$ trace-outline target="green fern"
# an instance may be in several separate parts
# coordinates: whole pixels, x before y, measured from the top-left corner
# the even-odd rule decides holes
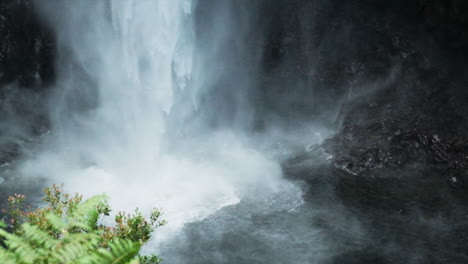
[[[0,264],[60,264],[64,263],[81,264],[155,264],[161,261],[156,255],[142,257],[138,255],[142,245],[148,241],[153,230],[164,223],[157,221],[161,213],[155,209],[148,222],[137,209],[134,215],[119,213],[116,217],[116,227],[108,227],[98,224],[100,218],[109,214],[110,210],[106,196],[95,196],[85,201],[78,194],[71,198],[68,194],[63,194],[60,188],[55,185],[51,188],[46,188],[44,201],[50,203],[48,207],[29,212],[20,209],[25,196],[17,195],[9,198],[11,219],[12,225],[7,227],[5,223],[0,222],[0,240],[4,246],[0,248]],[[12,229],[12,232],[7,232],[8,228]]]

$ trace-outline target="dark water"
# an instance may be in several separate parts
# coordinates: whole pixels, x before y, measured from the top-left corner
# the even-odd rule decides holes
[[[317,0],[313,1],[295,0],[229,1],[199,0],[194,17],[195,49],[201,53],[197,66],[198,74],[215,78],[203,84],[204,93],[200,94],[200,105],[196,112],[187,109],[187,98],[193,95],[181,92],[175,100],[174,108],[189,111],[188,115],[174,113],[176,131],[183,124],[194,122],[204,132],[224,128],[243,131],[278,129],[298,129],[315,121],[327,127],[339,128],[338,112],[348,114],[340,106],[353,96],[365,96],[381,86],[396,66],[406,63],[405,57],[414,54],[426,61],[433,57],[432,67],[438,67],[438,56],[445,58],[445,53],[436,51],[438,40],[429,36],[440,34],[425,26],[417,1],[360,1],[354,2]],[[346,264],[370,263],[374,264],[401,263],[468,263],[468,189],[461,187],[453,186],[443,178],[423,166],[381,169],[374,175],[357,176],[346,174],[332,167],[321,154],[299,150],[291,147],[292,157],[281,158],[285,178],[291,186],[272,196],[257,197],[255,192],[245,197],[240,203],[223,208],[201,221],[187,224],[171,241],[165,241],[158,251],[167,263],[303,263]],[[4,207],[5,198],[12,193],[24,193],[34,201],[45,183],[37,178],[16,178],[13,166],[3,168],[0,176],[7,180],[0,184],[0,207]],[[37,102],[26,107],[27,102],[17,108],[39,110]],[[450,63],[449,72],[454,68],[461,72],[464,68]],[[425,64],[413,66],[415,71],[429,66]],[[77,80],[86,82],[86,78],[78,75]],[[288,138],[290,134],[282,132],[281,137]],[[395,103],[382,100],[381,105]],[[397,77],[394,86],[401,86]],[[24,119],[28,126],[32,121]]]
[[[341,174],[325,164],[317,163],[317,157],[308,157],[285,164],[284,169],[287,177],[304,191],[302,203],[291,203],[294,199],[276,197],[263,203],[256,200],[245,200],[236,205],[225,208],[202,221],[185,225],[181,235],[163,246],[161,256],[169,263],[331,263],[335,264],[384,263],[468,263],[468,243],[467,206],[461,202],[466,198],[466,191],[453,189],[442,180],[431,175],[430,171],[411,169],[403,169],[385,172],[386,177],[377,178],[353,176]]]
[[[468,263],[468,207],[461,202],[468,197],[466,190],[452,188],[427,171],[411,169],[385,172],[388,177],[377,178],[343,175],[325,164],[319,164],[312,160],[289,161],[284,167],[286,175],[294,188],[276,197],[266,197],[262,199],[248,197],[238,204],[226,207],[199,222],[187,224],[177,236],[163,244],[158,253],[164,258],[164,263],[328,263],[332,264],[385,263]],[[31,197],[37,197],[44,182],[17,179],[0,185],[2,202],[11,193],[24,193]]]

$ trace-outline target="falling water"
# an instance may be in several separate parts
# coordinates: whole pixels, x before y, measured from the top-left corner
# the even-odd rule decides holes
[[[59,76],[54,95],[50,102],[51,132],[45,140],[36,156],[23,162],[20,172],[25,175],[45,178],[54,183],[65,183],[66,190],[79,192],[88,196],[105,192],[110,196],[112,205],[116,210],[130,210],[136,206],[146,212],[155,207],[162,209],[169,224],[158,232],[156,240],[162,243],[168,239],[175,237],[186,223],[202,220],[222,208],[238,203],[247,196],[266,201],[272,196],[281,192],[287,201],[283,207],[277,205],[277,209],[272,209],[272,202],[263,210],[280,210],[293,208],[301,202],[301,192],[297,187],[282,180],[280,166],[255,149],[246,145],[247,140],[230,131],[208,131],[199,141],[190,134],[184,139],[173,136],[166,122],[173,116],[174,89],[188,89],[193,86],[192,73],[194,50],[194,35],[191,0],[115,0],[107,1],[82,0],[78,1],[47,1],[38,2],[43,15],[55,29],[58,39],[59,55],[58,66]],[[178,145],[187,145],[184,152],[175,152],[170,148],[177,139]],[[183,103],[191,106],[195,103],[192,98]]]

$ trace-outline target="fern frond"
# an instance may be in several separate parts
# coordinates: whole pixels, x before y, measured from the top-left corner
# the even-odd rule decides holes
[[[21,228],[23,232],[22,238],[29,243],[29,244],[37,249],[39,248],[42,250],[51,250],[55,248],[59,243],[59,241],[50,236],[48,233],[41,230],[37,227],[31,225],[27,223],[23,224]]]
[[[77,227],[91,229],[96,229],[99,216],[99,211],[96,209],[100,206],[104,205],[108,198],[104,195],[98,195],[94,196],[78,205],[71,216],[70,221],[70,225],[71,224]]]
[[[63,239],[63,245],[53,253],[54,258],[58,259],[62,263],[73,263],[83,258],[91,252],[96,250],[99,246],[100,240],[98,235],[91,233],[79,233],[77,234],[70,234],[66,235]]]
[[[8,251],[2,247],[0,247],[0,263],[5,264],[17,264],[17,260],[16,256],[13,252],[9,251]]]
[[[62,218],[56,215],[57,214],[50,213],[45,216],[47,221],[50,225],[52,229],[57,230],[65,230],[67,229],[67,225]]]
[[[5,243],[8,248],[10,252],[14,253],[17,259],[21,259],[22,263],[29,264],[29,263],[34,264],[36,259],[38,259],[40,256],[34,248],[24,239],[18,236],[9,233],[2,229],[0,229],[0,236],[5,237]]]
[[[109,249],[105,249],[101,248],[91,257],[89,263],[96,264],[127,264],[134,260],[138,253],[141,247],[139,243],[133,242],[128,240],[116,239],[109,244]]]
[[[15,211],[20,217],[11,222],[16,225],[12,233],[6,231],[7,225],[0,220],[0,240],[3,246],[0,246],[0,264],[56,264],[60,263],[75,264],[124,264],[159,263],[160,259],[156,256],[146,257],[139,257],[138,254],[142,245],[149,239],[153,230],[159,225],[154,224],[161,213],[156,212],[151,215],[150,222],[146,220],[137,209],[134,215],[121,213],[115,217],[116,227],[108,227],[97,224],[100,216],[109,214],[110,209],[105,195],[95,196],[85,201],[78,194],[72,198],[67,194],[62,194],[60,188],[54,185],[53,188],[45,188],[46,196],[45,201],[49,202],[49,207],[30,212],[19,209]],[[11,203],[20,203],[25,196],[17,195],[17,199],[11,199]]]

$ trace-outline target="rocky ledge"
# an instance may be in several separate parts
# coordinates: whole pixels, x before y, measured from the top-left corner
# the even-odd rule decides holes
[[[341,109],[337,123],[340,128],[337,134],[323,143],[322,148],[329,157],[335,168],[347,174],[356,175],[378,176],[383,169],[410,168],[428,169],[437,174],[453,186],[466,186],[468,182],[468,121],[468,79],[466,75],[466,67],[468,36],[464,33],[468,28],[466,17],[468,6],[465,1],[420,1],[413,12],[399,16],[397,20],[392,16],[375,20],[371,27],[382,25],[392,25],[379,32],[377,36],[388,35],[392,41],[383,41],[379,44],[382,50],[392,51],[380,56],[372,55],[370,50],[366,52],[372,56],[374,63],[369,63],[357,56],[349,65],[360,65],[358,70],[369,82],[355,82],[354,85],[367,86],[361,92],[346,99]],[[374,65],[383,58],[392,61],[393,68],[386,77],[373,78]]]
[[[380,169],[410,167],[429,168],[446,178],[450,184],[458,186],[468,184],[468,141],[467,126],[468,108],[465,103],[468,99],[468,93],[464,91],[464,85],[460,86],[448,77],[441,77],[436,71],[426,70],[417,73],[407,69],[399,74],[396,82],[370,96],[357,98],[343,106],[342,128],[339,133],[324,142],[322,146],[326,153],[330,155],[332,164],[337,168],[352,175],[369,175],[378,174]]]

